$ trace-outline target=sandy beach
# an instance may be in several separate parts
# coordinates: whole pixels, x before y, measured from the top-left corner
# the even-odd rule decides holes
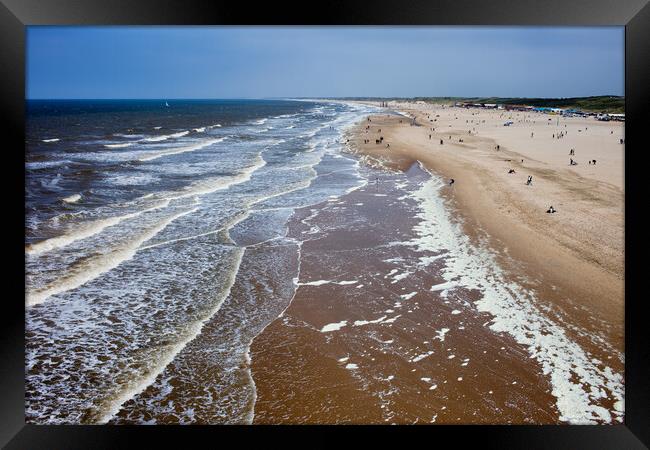
[[[474,236],[479,229],[486,232],[493,246],[523,264],[531,280],[558,302],[568,299],[586,308],[599,319],[608,324],[610,342],[623,351],[624,248],[624,147],[619,140],[624,137],[624,128],[621,122],[600,122],[590,118],[567,118],[545,114],[403,104],[390,105],[415,117],[417,126],[410,126],[410,119],[378,116],[358,128],[352,140],[357,151],[390,165],[404,167],[414,160],[422,161],[429,169],[447,179],[455,178],[453,189],[445,192],[466,220],[467,232]],[[390,146],[376,145],[374,139],[380,134]],[[584,327],[597,326],[591,318],[580,319]],[[558,212],[554,214],[545,213],[551,204]],[[570,157],[578,162],[577,166],[569,166]],[[532,186],[525,184],[529,175],[533,177]],[[559,139],[552,136],[564,131],[565,136]],[[502,126],[507,121],[515,122],[510,126]],[[568,156],[573,147],[576,156]],[[362,144],[369,137],[373,143]],[[587,164],[595,158],[596,165]]]
[[[623,152],[621,124],[584,119],[565,119],[541,114],[390,104],[388,109],[412,116],[372,115],[352,129],[345,138],[350,149],[367,169],[368,185],[337,200],[295,213],[288,233],[302,240],[298,289],[287,310],[256,337],[251,348],[253,376],[257,393],[254,423],[607,423],[622,419],[622,391],[615,387],[623,370]],[[438,227],[449,220],[468,240],[446,240],[443,248],[458,248],[459,254],[446,260],[447,251],[422,255],[418,239],[446,233]],[[439,194],[442,201],[430,218],[416,211]],[[473,287],[465,278],[475,271],[491,286],[485,293],[483,280]],[[569,166],[569,149],[574,148],[578,166]],[[435,190],[415,190],[438,179]],[[551,204],[559,211],[553,215],[545,212]],[[487,250],[465,253],[465,247]],[[428,183],[426,169],[436,178]],[[497,301],[486,306],[490,294]],[[587,164],[587,159],[597,159],[597,165]],[[561,131],[563,138],[551,137]]]

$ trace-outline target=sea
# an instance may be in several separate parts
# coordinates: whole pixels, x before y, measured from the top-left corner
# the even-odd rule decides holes
[[[66,101],[28,101],[25,162],[26,382],[26,419],[28,423],[105,423],[113,419],[124,403],[151,385],[200,332],[226,302],[256,303],[256,311],[274,310],[288,303],[295,289],[299,243],[286,238],[286,224],[295,209],[340,196],[365,184],[357,159],[342,154],[344,130],[377,109],[370,106],[299,100],[72,100]],[[237,314],[238,306],[231,304],[232,320],[212,341],[223,350],[205,349],[223,374],[234,373],[246,360],[251,339],[278,314]],[[253,382],[239,377],[216,380],[214,386],[203,386],[193,399],[213,402],[212,421],[223,423],[250,422],[254,400]],[[193,422],[192,409],[185,405],[157,414],[155,410],[132,420],[137,423],[161,423],[164,416],[175,422]],[[257,275],[273,271],[280,286],[260,286]],[[236,278],[249,280],[248,292],[229,295]],[[252,249],[268,242],[274,250],[259,258]]]

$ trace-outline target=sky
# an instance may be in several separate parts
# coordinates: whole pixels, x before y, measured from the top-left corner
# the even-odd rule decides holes
[[[170,99],[187,98],[368,97],[456,96],[461,97],[573,97],[597,95],[624,95],[624,27],[295,27],[169,27],[126,27],[122,26],[94,27],[30,26],[27,30],[27,70],[26,95],[27,99],[144,98]]]

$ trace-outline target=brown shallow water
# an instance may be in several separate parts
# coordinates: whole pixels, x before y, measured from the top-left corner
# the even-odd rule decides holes
[[[341,198],[296,212],[289,226],[289,235],[304,241],[301,248],[299,286],[288,309],[255,338],[251,347],[252,373],[257,393],[253,423],[559,423],[558,414],[550,384],[536,361],[510,335],[492,332],[488,327],[491,317],[472,306],[478,293],[465,290],[429,290],[443,282],[434,256],[423,265],[423,254],[399,243],[413,239],[415,201],[405,195],[409,188],[406,184],[421,182],[427,175],[415,166],[406,175],[382,174],[380,179]]]

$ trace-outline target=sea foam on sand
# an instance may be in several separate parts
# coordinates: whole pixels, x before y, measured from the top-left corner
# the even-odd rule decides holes
[[[541,313],[535,305],[535,298],[533,293],[508,280],[499,267],[493,253],[487,249],[474,246],[463,232],[460,224],[452,220],[445,201],[439,192],[446,184],[433,176],[411,195],[421,205],[418,217],[421,221],[415,228],[418,237],[405,245],[415,246],[416,250],[438,253],[445,251],[441,274],[447,284],[453,280],[454,286],[481,292],[481,298],[474,303],[478,310],[493,315],[490,329],[497,333],[507,332],[520,344],[526,347],[531,357],[537,360],[550,381],[560,415],[560,420],[575,424],[585,424],[622,422],[624,387],[622,374],[614,373],[610,367],[600,368],[590,355],[568,337],[561,326]],[[605,396],[614,401],[614,410],[610,411],[600,403]]]
[[[346,326],[347,325],[347,321],[343,321],[335,323],[331,323],[324,326],[320,331],[323,332],[337,331]]]

